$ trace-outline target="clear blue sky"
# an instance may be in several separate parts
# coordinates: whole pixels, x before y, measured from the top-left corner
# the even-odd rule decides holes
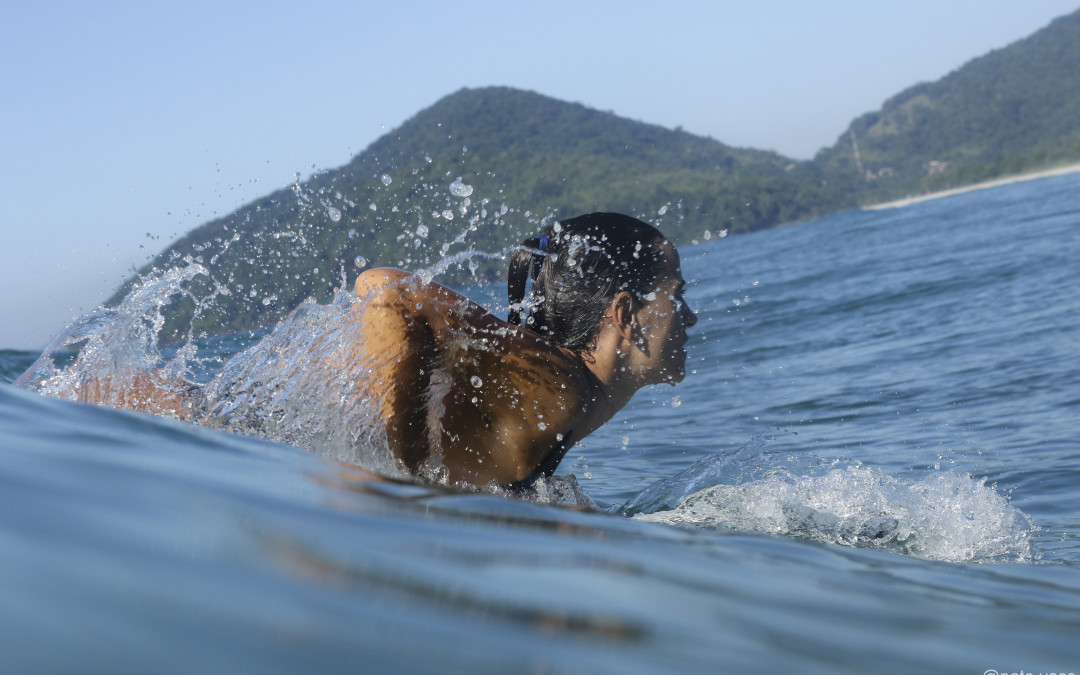
[[[101,303],[129,273],[180,234],[292,181],[294,173],[338,166],[419,110],[459,88],[508,84],[637,119],[712,137],[728,144],[776,150],[803,159],[835,141],[850,121],[911,84],[939,78],[980,54],[1006,46],[1080,6],[1078,0],[985,0],[682,2],[379,2],[64,2],[3,0],[0,4],[0,210],[4,244],[0,249],[0,348],[39,348],[72,317]]]

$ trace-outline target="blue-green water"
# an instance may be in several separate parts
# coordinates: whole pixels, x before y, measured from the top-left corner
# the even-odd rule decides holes
[[[84,406],[0,386],[0,661],[8,672],[297,672],[477,671],[514,672],[1080,672],[1080,305],[1080,174],[976,192],[890,211],[846,213],[793,227],[706,242],[683,250],[690,300],[700,316],[689,347],[691,372],[682,386],[645,389],[613,422],[569,453],[559,474],[572,474],[598,508],[584,509],[409,484],[359,481],[341,464],[288,446],[121,411]],[[10,383],[37,355],[0,351],[0,378]]]

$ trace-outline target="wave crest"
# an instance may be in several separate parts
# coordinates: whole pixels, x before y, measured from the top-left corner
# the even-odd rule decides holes
[[[750,533],[782,534],[828,543],[888,550],[927,559],[960,562],[1032,562],[1031,520],[983,480],[943,471],[911,482],[896,479],[876,469],[856,464],[802,476],[782,467],[769,470],[761,478],[741,484],[713,486],[689,495],[673,509],[634,515],[638,519],[687,527]]]

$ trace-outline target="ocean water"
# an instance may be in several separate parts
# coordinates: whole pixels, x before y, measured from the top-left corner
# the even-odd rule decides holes
[[[1074,174],[989,189],[887,211],[842,213],[798,226],[709,241],[682,249],[689,299],[701,319],[691,334],[686,382],[643,390],[611,423],[570,451],[553,483],[531,501],[392,479],[377,482],[363,467],[291,445],[119,410],[78,404],[0,385],[0,662],[5,672],[583,672],[1080,672],[1080,244],[1080,175]],[[203,377],[258,336],[242,335],[200,346]],[[0,380],[11,384],[39,355],[0,350]],[[501,288],[468,290],[497,309]],[[119,345],[140,359],[140,334]],[[87,320],[84,336],[101,327]]]

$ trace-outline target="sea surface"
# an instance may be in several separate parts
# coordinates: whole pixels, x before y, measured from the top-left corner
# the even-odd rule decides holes
[[[373,481],[363,468],[289,445],[150,416],[58,400],[6,384],[0,386],[0,670],[13,673],[380,672],[664,673],[677,672],[1068,673],[1080,667],[1080,173],[989,189],[885,211],[843,213],[807,223],[738,237],[711,237],[682,250],[689,300],[701,319],[692,332],[686,382],[643,390],[612,422],[570,451],[547,491],[528,500],[397,480]],[[11,384],[39,354],[0,350],[0,380]],[[235,354],[258,336],[242,335],[201,346],[202,354]],[[502,288],[467,290],[500,312]]]

